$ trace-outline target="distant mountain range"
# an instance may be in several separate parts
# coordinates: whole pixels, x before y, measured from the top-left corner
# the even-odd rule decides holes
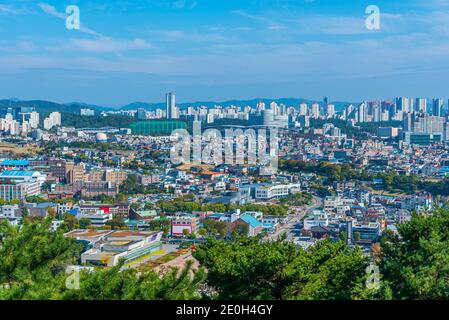
[[[84,103],[74,102],[64,104],[41,100],[36,100],[26,101],[15,98],[0,100],[0,111],[9,107],[35,107],[38,112],[45,114],[56,111],[64,113],[79,113],[80,109],[87,108],[93,109],[98,112],[102,111],[125,110],[134,110],[138,108],[143,108],[149,111],[154,110],[158,108],[165,109],[165,102],[157,103],[136,102],[120,107],[107,107]],[[231,100],[219,102],[205,101],[201,101],[189,103],[181,103],[177,104],[182,110],[190,106],[196,107],[205,106],[209,108],[219,105],[225,107],[233,105],[238,106],[255,106],[259,102],[263,102],[267,105],[274,101],[278,104],[283,104],[287,106],[293,106],[297,107],[301,103],[305,103],[310,104],[315,102],[322,103],[322,101],[298,98],[281,98],[277,99],[259,98],[246,100]],[[339,111],[352,102],[332,102],[335,106],[336,111]]]
[[[280,98],[276,99],[262,98],[254,98],[256,99],[244,100],[231,100],[219,102],[207,101],[201,101],[185,103],[176,103],[182,110],[190,106],[196,107],[205,106],[209,108],[219,105],[225,107],[233,105],[238,106],[256,106],[258,102],[264,102],[267,106],[273,101],[279,104],[283,104],[287,106],[293,106],[298,107],[300,103],[304,103],[311,104],[316,102],[323,103],[322,101],[299,98]],[[134,102],[118,109],[125,110],[131,110],[139,108],[143,108],[149,110],[153,110],[159,108],[165,109],[165,103],[156,103]],[[350,103],[355,104],[359,104],[356,102],[331,102],[334,104],[337,111],[341,110]]]
[[[110,110],[114,110],[111,108],[104,107],[82,103],[73,102],[69,103],[62,104],[49,101],[37,100],[26,101],[18,99],[5,99],[0,101],[0,110],[6,109],[10,107],[14,108],[19,107],[34,107],[39,113],[46,114],[51,112],[58,111],[62,113],[80,113],[80,110],[84,108],[89,108],[93,109],[97,111]]]

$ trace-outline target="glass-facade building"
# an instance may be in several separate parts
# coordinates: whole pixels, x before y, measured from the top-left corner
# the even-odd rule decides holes
[[[178,129],[187,129],[187,123],[183,121],[179,120],[171,120],[167,119],[165,120],[154,120],[142,121],[131,124],[129,127],[131,130],[132,134],[136,135],[157,136],[169,136],[173,130]]]
[[[427,133],[414,133],[408,132],[406,133],[405,134],[405,142],[412,144],[414,144],[424,146],[429,146],[429,145],[442,142],[442,134],[440,133],[433,133],[435,134]]]

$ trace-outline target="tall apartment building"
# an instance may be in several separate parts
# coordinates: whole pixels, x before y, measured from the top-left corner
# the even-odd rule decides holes
[[[51,113],[50,113],[49,117],[45,118],[44,121],[44,128],[45,130],[49,130],[53,128],[55,126],[61,126],[61,114],[58,112],[53,112]]]
[[[410,112],[414,110],[412,110],[413,100],[407,97],[400,97],[396,99],[396,109],[401,111],[404,113]]]
[[[311,112],[310,116],[314,118],[319,118],[320,116],[319,104],[317,103],[313,103],[311,107]]]
[[[335,114],[335,105],[333,104],[328,104],[326,107],[326,116],[330,118],[332,118]]]
[[[442,115],[443,100],[439,98],[435,98],[437,99],[433,99],[432,110],[432,115],[434,116],[441,117]]]
[[[427,113],[427,99],[425,98],[417,98],[416,100],[415,107],[415,111],[420,112]]]
[[[167,93],[166,96],[166,115],[167,119],[175,119],[179,118],[177,114],[176,103],[176,97],[174,93]]]

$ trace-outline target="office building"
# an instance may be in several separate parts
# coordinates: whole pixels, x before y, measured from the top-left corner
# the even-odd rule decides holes
[[[415,111],[425,113],[427,113],[427,99],[425,98],[417,98],[416,100],[415,107]]]
[[[175,98],[176,100],[176,97],[174,93],[167,93],[166,96],[166,118],[169,119],[175,119],[179,118],[177,114],[176,103]]]
[[[435,98],[437,99],[433,99],[432,110],[432,115],[434,116],[441,117],[442,115],[443,100],[439,98]]]
[[[147,113],[145,109],[143,108],[139,108],[136,113],[136,115],[137,119],[142,120],[148,119],[147,118]]]

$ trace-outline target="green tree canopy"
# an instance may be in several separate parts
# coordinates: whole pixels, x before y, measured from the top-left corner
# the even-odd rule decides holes
[[[434,211],[432,215],[422,215],[414,214],[411,220],[399,226],[397,235],[389,233],[385,236],[381,244],[381,260],[380,267],[384,286],[390,289],[393,299],[449,299],[449,210],[441,208]]]
[[[0,285],[0,298],[19,299],[31,299],[50,298],[55,286],[54,275],[64,269],[68,264],[75,263],[79,257],[80,247],[73,239],[64,236],[61,230],[54,232],[50,231],[51,222],[51,218],[36,222],[31,222],[26,218],[21,228],[3,222],[0,226],[1,239],[0,242]]]
[[[12,226],[6,222],[0,224],[0,299],[27,300],[33,299],[46,300],[50,299],[91,300],[131,300],[154,299],[198,299],[202,297],[200,288],[205,278],[205,273],[203,269],[193,270],[191,262],[187,262],[181,270],[174,268],[170,269],[163,275],[158,274],[151,270],[139,272],[135,269],[123,269],[124,261],[111,268],[97,268],[92,272],[83,270],[79,274],[79,289],[69,289],[66,285],[66,280],[68,276],[65,272],[67,266],[76,263],[80,256],[81,247],[71,238],[65,237],[61,231],[50,231],[51,219],[47,219],[42,222],[37,223],[26,220],[22,228]]]
[[[208,270],[208,284],[218,291],[218,298],[223,299],[251,300],[256,299],[352,299],[361,298],[364,294],[366,275],[365,270],[368,262],[359,249],[351,249],[341,242],[321,241],[306,251],[282,239],[270,242],[261,242],[256,238],[239,238],[231,242],[211,240],[198,248],[195,256]]]

